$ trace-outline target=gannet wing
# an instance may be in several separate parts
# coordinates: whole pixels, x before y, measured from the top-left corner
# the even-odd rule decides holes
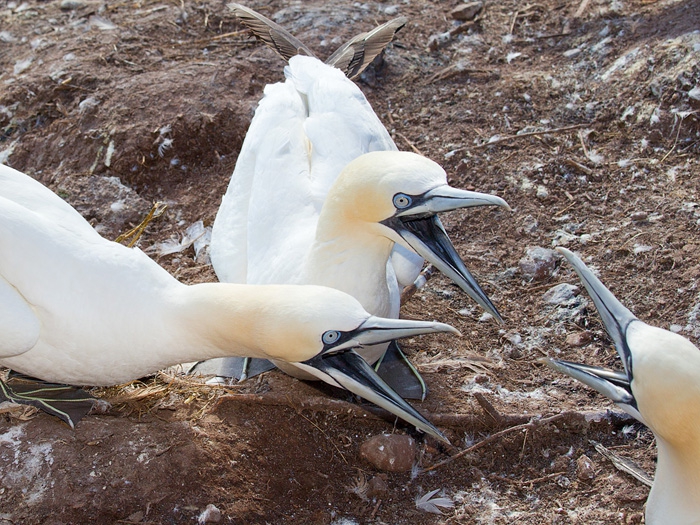
[[[0,275],[0,335],[0,358],[10,357],[20,355],[32,349],[39,339],[41,326],[31,307],[18,291]],[[0,198],[0,206],[2,205]]]
[[[293,36],[285,29],[266,17],[246,7],[236,3],[231,3],[227,5],[247,28],[251,30],[257,38],[274,50],[286,60],[288,60],[293,56],[298,55],[315,56],[313,52],[300,41]]]
[[[212,262],[220,280],[227,282],[268,283],[298,283],[305,258],[313,243],[318,218],[328,190],[347,163],[364,153],[376,150],[395,150],[396,146],[358,87],[338,70],[312,57],[294,56],[285,70],[286,82],[267,86],[246,136],[230,183],[214,223],[211,247]]]
[[[99,234],[94,229],[72,206],[42,184],[28,176],[13,169],[8,166],[0,164],[0,196],[21,206],[62,227],[75,235],[85,236],[89,238],[98,238]]]
[[[326,63],[343,71],[349,79],[354,79],[360,75],[393,39],[395,35],[407,23],[407,18],[400,17],[387,22],[368,32],[357,35],[339,48],[327,59]]]
[[[281,263],[285,268],[281,272],[282,277],[299,268],[302,247],[313,242],[316,212],[311,204],[305,201],[309,192],[309,160],[307,140],[303,131],[303,122],[307,112],[305,104],[290,82],[267,85],[263,97],[256,111],[246,136],[227,190],[214,222],[210,250],[212,263],[219,279],[224,282],[251,283],[265,283],[266,270],[275,270]],[[256,269],[256,264],[269,254],[274,258]],[[279,276],[274,282],[285,282]]]

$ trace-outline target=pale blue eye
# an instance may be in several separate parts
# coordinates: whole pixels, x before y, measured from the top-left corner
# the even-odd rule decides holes
[[[340,338],[341,332],[334,330],[329,330],[322,335],[322,340],[324,344],[329,345],[335,344]]]
[[[402,209],[406,208],[412,204],[412,200],[410,196],[401,193],[394,195],[393,202],[394,206],[398,209]]]

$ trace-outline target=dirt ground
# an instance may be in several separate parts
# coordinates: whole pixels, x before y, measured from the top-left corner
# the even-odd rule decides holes
[[[411,339],[404,346],[427,380],[431,394],[417,406],[450,437],[453,447],[443,446],[327,387],[302,383],[277,372],[225,389],[162,376],[97,393],[113,401],[111,410],[86,417],[74,431],[49,416],[22,410],[0,414],[0,524],[139,523],[205,523],[207,504],[219,508],[221,523],[406,524],[564,524],[641,523],[648,487],[619,470],[594,447],[598,442],[653,476],[655,460],[654,436],[593,391],[542,366],[537,360],[546,355],[614,367],[620,365],[585,292],[552,305],[545,293],[560,283],[580,284],[560,258],[540,264],[536,273],[526,259],[528,250],[564,245],[580,253],[618,297],[644,321],[680,332],[697,344],[700,338],[700,161],[700,2],[691,0],[555,0],[486,2],[475,21],[455,21],[451,14],[460,1],[253,1],[247,4],[279,22],[324,57],[351,36],[398,15],[410,18],[381,63],[364,75],[358,83],[401,149],[418,151],[444,165],[454,186],[498,194],[508,201],[514,212],[485,209],[445,214],[443,221],[463,258],[506,319],[502,326],[487,318],[460,290],[438,275],[404,307],[404,315],[448,322],[462,330],[463,337],[434,336]],[[150,225],[138,246],[147,250],[174,237],[177,242],[196,220],[211,225],[263,86],[281,80],[283,61],[252,39],[222,2],[210,0],[74,1],[0,1],[0,160],[33,176],[61,194],[110,239],[138,223],[156,200],[169,205],[164,215]],[[360,458],[360,444],[381,432],[407,433],[418,441],[418,467],[411,473],[383,473]],[[190,283],[215,280],[213,270],[190,249],[155,258],[179,279]],[[454,504],[436,515],[418,507],[415,500],[436,489]],[[485,445],[429,471],[422,471],[490,436]],[[498,431],[562,412],[562,417],[495,435]]]

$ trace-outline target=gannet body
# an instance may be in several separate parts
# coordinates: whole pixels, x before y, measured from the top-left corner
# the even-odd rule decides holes
[[[248,356],[293,363],[316,378],[350,390],[403,417],[420,428],[442,439],[441,434],[379,379],[353,349],[410,335],[455,330],[444,324],[381,318],[368,314],[354,298],[337,290],[319,286],[255,285],[208,283],[188,286],[181,283],[138,249],[132,249],[102,238],[74,209],[37,181],[11,168],[0,164],[0,365],[46,381],[79,385],[111,385],[133,380],[176,363],[227,356]]]
[[[249,129],[213,227],[211,246],[212,264],[221,282],[321,284],[343,290],[357,298],[374,315],[396,318],[399,314],[401,288],[414,282],[426,258],[500,321],[500,315],[461,261],[438,218],[436,213],[469,206],[494,205],[508,207],[500,197],[454,189],[447,184],[445,171],[435,163],[414,153],[400,152],[358,87],[337,69],[309,55],[288,56],[295,50],[312,53],[287,33],[287,53],[280,52],[283,29],[246,8],[244,21],[265,41],[290,60],[285,69],[286,82],[267,86]],[[386,349],[386,345],[361,352],[370,364],[380,359]],[[293,367],[281,367],[297,377],[309,378]],[[225,376],[228,365],[208,370]],[[237,14],[242,7],[232,5]]]
[[[608,397],[624,410],[650,428],[656,437],[658,452],[657,468],[653,485],[647,501],[646,523],[650,525],[681,525],[700,524],[700,350],[688,340],[680,335],[642,322],[623,306],[577,256],[563,248],[557,248],[575,268],[593,300],[597,309],[622,361],[624,371],[614,371],[572,362],[548,359],[544,362],[554,369],[574,377]]]

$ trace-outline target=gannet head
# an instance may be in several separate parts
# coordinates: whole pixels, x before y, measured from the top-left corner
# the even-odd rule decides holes
[[[700,456],[700,350],[688,340],[680,335],[642,322],[623,306],[579,258],[565,248],[557,248],[572,265],[592,298],[622,362],[623,370],[614,371],[576,363],[549,359],[543,360],[551,368],[574,377],[608,397],[624,410],[649,427],[656,436],[659,449],[659,461],[656,478],[647,505],[647,523],[686,523],[686,516],[700,516],[700,495],[698,491]]]
[[[324,209],[333,209],[332,213],[339,215],[348,227],[359,227],[385,237],[417,253],[429,261],[457,284],[480,305],[500,320],[500,315],[461,260],[445,231],[437,215],[440,212],[468,207],[494,205],[510,209],[507,203],[500,197],[453,188],[448,185],[445,171],[436,163],[422,156],[410,152],[388,151],[378,151],[365,154],[350,162],[344,169],[329,192]]]
[[[700,416],[700,350],[688,340],[680,335],[642,322],[614,296],[579,258],[567,249],[559,247],[558,251],[571,263],[589,293],[614,344],[623,366],[623,370],[616,372],[574,363],[545,359],[546,364],[578,379],[604,394],[660,436],[671,442],[683,434],[679,429],[687,425],[687,414],[696,413]],[[696,437],[700,439],[700,419],[693,417]]]
[[[437,438],[446,442],[445,437],[419,413],[390,388],[354,349],[416,335],[441,332],[459,333],[456,329],[443,323],[397,319],[387,319],[369,315],[354,297],[338,290],[319,286],[270,285],[256,287],[255,307],[248,300],[249,314],[245,320],[249,347],[256,346],[270,359],[289,363],[334,386],[346,389],[382,407]]]

